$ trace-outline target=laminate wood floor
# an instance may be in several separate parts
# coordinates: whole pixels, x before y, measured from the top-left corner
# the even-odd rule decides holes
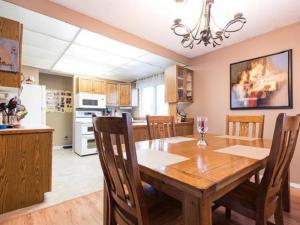
[[[103,197],[101,192],[97,192],[65,202],[45,209],[41,209],[37,211],[7,219],[4,221],[0,221],[0,225],[102,225],[102,211],[103,207],[102,202]],[[285,225],[300,225],[300,190],[292,189],[292,212],[289,214],[285,213],[284,217]],[[219,225],[253,225],[254,222],[238,214],[233,212],[231,220],[226,220],[225,218],[223,209],[219,209],[214,214],[214,224]]]

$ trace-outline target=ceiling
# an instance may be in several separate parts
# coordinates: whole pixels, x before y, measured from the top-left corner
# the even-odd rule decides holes
[[[202,4],[202,0],[186,0],[182,3],[177,3],[173,0],[98,0],[91,0],[87,1],[77,0],[50,0],[56,3],[102,21],[106,23],[136,35],[140,37],[165,47],[187,57],[195,57],[207,53],[216,49],[211,47],[198,46],[191,50],[181,47],[180,42],[181,40],[172,33],[170,28],[175,18],[182,17],[184,23],[190,25],[194,24],[198,18]],[[221,48],[253,37],[290,24],[300,21],[300,0],[216,0],[212,9],[215,21],[218,25],[223,26],[232,18],[235,13],[242,12],[247,19],[247,23],[242,31],[233,34],[229,39],[225,40],[223,45],[216,48]]]
[[[23,24],[23,39],[22,64],[25,65],[39,68],[47,71],[67,73],[67,74],[86,75],[117,80],[131,81],[158,73],[163,72],[166,67],[175,64],[176,62],[148,52],[108,38],[100,35],[43,15],[0,0],[0,15],[7,18],[19,21]]]

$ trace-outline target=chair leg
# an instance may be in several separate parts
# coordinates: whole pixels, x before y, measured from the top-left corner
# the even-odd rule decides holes
[[[280,197],[278,201],[278,204],[274,215],[275,223],[277,225],[284,225],[283,214],[282,198]]]
[[[231,217],[231,209],[226,207],[226,211],[225,214],[227,219],[230,219]]]
[[[260,184],[260,180],[259,173],[256,173],[255,176],[255,182],[256,184]]]

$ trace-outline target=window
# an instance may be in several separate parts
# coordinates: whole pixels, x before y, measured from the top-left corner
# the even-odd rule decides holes
[[[140,89],[140,101],[141,99],[140,106],[140,116],[144,117],[147,115],[168,115],[168,105],[165,101],[165,85],[163,84],[159,84],[161,85],[145,87]]]

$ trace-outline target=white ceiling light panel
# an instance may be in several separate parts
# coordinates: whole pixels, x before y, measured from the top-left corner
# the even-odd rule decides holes
[[[76,38],[75,43],[85,46],[89,47],[103,51],[120,56],[127,58],[133,59],[141,56],[147,53],[146,51],[139,49],[123,43],[111,39],[106,37],[86,30],[82,30]]]
[[[177,63],[173,61],[163,57],[150,53],[148,54],[146,54],[138,58],[136,58],[136,60],[142,62],[156,66],[163,68],[165,68],[171,65],[173,65]]]
[[[77,33],[80,29],[77,27],[61,21],[41,14],[37,13],[15,5],[4,1],[0,1],[0,15],[7,18],[18,21],[24,24],[24,28],[51,36],[59,39],[68,41],[72,41]]]
[[[108,53],[91,48],[76,44],[72,44],[68,50],[66,51],[66,55],[75,57],[79,58],[83,60],[88,60],[92,62],[106,64],[117,67],[127,63],[131,60],[130,59],[122,57]]]
[[[88,60],[83,60],[79,58],[71,56],[65,55],[64,55],[55,66],[53,69],[55,71],[59,71],[67,73],[82,75],[100,76],[106,74],[114,68],[108,65],[92,62]]]

